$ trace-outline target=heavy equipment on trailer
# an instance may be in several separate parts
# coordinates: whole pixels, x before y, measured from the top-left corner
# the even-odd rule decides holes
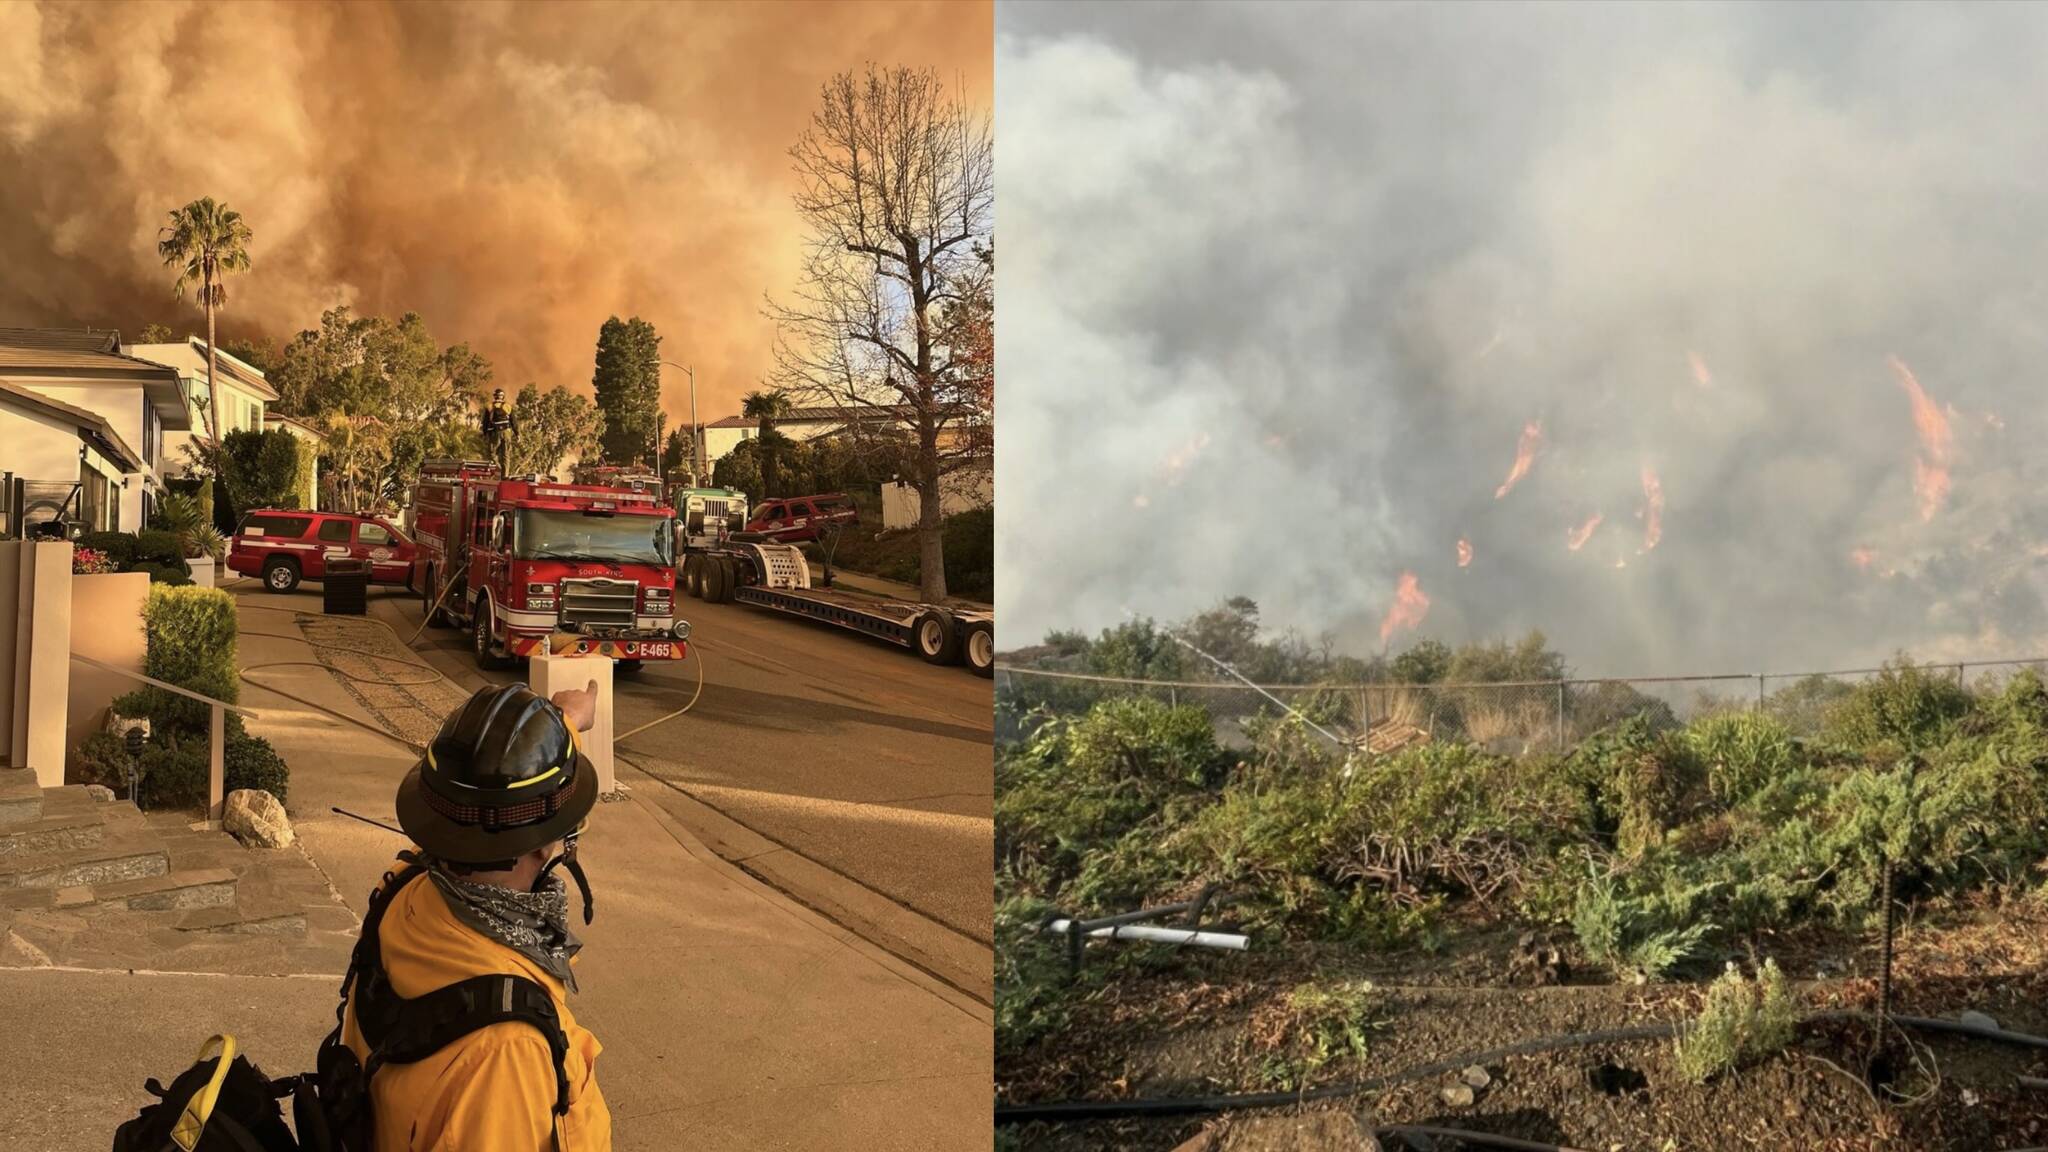
[[[686,593],[715,603],[736,602],[828,623],[912,649],[932,664],[964,664],[978,676],[991,677],[994,665],[993,613],[967,606],[938,606],[890,600],[812,586],[808,561],[798,546],[771,542],[743,532],[705,550],[691,552],[684,556],[681,581]]]
[[[605,655],[617,660],[621,671],[636,671],[644,660],[683,660],[690,626],[675,613],[675,519],[654,488],[554,481],[540,476],[504,477],[488,462],[438,459],[423,464],[413,495],[416,552],[412,585],[422,595],[429,625],[468,628],[477,665],[489,669],[540,652]]]

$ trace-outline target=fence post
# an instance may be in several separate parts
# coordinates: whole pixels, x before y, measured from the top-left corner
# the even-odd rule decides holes
[[[1169,703],[1171,708],[1177,709],[1178,705],[1177,698],[1177,689],[1173,686],[1169,684]]]
[[[217,702],[210,705],[211,720],[209,764],[209,783],[207,817],[209,823],[218,826],[224,818],[224,712],[221,704]]]
[[[1756,675],[1757,687],[1755,710],[1759,716],[1764,712],[1765,704],[1765,683],[1766,677],[1762,674]]]
[[[1966,664],[1960,661],[1956,666],[1958,677],[1958,688],[1967,688],[1966,675]]]
[[[1557,723],[1556,728],[1557,750],[1563,753],[1566,743],[1566,681],[1559,681],[1557,685]]]

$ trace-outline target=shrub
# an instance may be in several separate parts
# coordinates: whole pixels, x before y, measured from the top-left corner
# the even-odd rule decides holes
[[[78,549],[90,549],[109,557],[117,568],[125,568],[137,559],[138,540],[134,534],[114,532],[94,532],[82,535],[75,543]]]
[[[1662,842],[1666,833],[1693,811],[1705,793],[1705,768],[1678,731],[1655,733],[1646,719],[1639,716],[1596,734],[1572,753],[1567,762],[1566,775],[1593,798],[1603,830],[1611,829],[1617,846],[1625,855],[1636,856]]]
[[[152,563],[171,568],[182,568],[185,557],[183,545],[175,533],[159,530],[144,530],[136,535],[136,559],[138,563]]]
[[[124,740],[112,732],[100,731],[86,737],[73,754],[66,775],[66,783],[82,785],[99,784],[120,793],[127,792],[129,759]]]
[[[982,601],[993,600],[993,562],[994,516],[993,507],[960,512],[946,518],[942,525],[945,575],[949,594]]]
[[[1379,995],[1369,981],[1347,981],[1325,986],[1303,984],[1255,1012],[1247,1032],[1247,1042],[1258,1060],[1257,1075],[1266,1086],[1286,1090],[1304,1088],[1319,1070],[1341,1062],[1360,1063],[1368,1056],[1370,1033],[1385,1022],[1373,1018]]]
[[[229,432],[223,440],[227,487],[234,493],[242,509],[266,507],[294,507],[302,483],[300,446],[298,439],[280,428],[267,431],[246,430]]]
[[[1890,759],[1908,751],[1940,744],[1954,723],[1970,710],[1971,697],[1949,671],[1914,664],[1902,656],[1828,709],[1824,729],[1825,738],[1838,747],[1863,751],[1868,758]]]
[[[207,738],[202,734],[196,738],[173,731],[153,733],[139,758],[141,796],[138,803],[144,808],[186,808],[203,805],[206,799],[209,771]],[[126,790],[126,760],[124,751],[117,783],[108,783],[109,787]]]
[[[147,674],[204,695],[233,704],[239,700],[237,666],[237,616],[232,596],[218,589],[152,587],[144,610],[147,629]]]
[[[1754,981],[1746,980],[1733,965],[1709,987],[1701,1012],[1680,1034],[1676,1042],[1676,1068],[1691,1083],[1702,1084],[1717,1076],[1756,1063],[1786,1048],[1793,1040],[1800,1012],[1775,961],[1767,959]]]
[[[282,803],[288,799],[289,767],[271,744],[263,738],[243,731],[239,723],[231,723],[224,741],[223,753],[224,789],[229,792],[241,789],[255,789],[269,792]]]
[[[1343,790],[1339,810],[1329,822],[1330,850],[1338,877],[1367,879],[1398,893],[1412,893],[1430,885],[1485,899],[1504,887],[1518,895],[1533,867],[1567,842],[1584,838],[1590,830],[1590,812],[1584,798],[1564,776],[1548,770],[1547,763],[1496,756],[1465,745],[1439,743],[1419,746],[1361,767]]]
[[[1687,746],[1704,767],[1708,789],[1723,804],[1735,804],[1748,799],[1785,774],[1794,763],[1795,750],[1789,733],[1782,723],[1769,716],[1746,712],[1723,712],[1699,718],[1684,732]]]
[[[1572,920],[1574,933],[1589,958],[1622,973],[1632,973],[1650,981],[1663,978],[1694,957],[1716,927],[1700,915],[1713,886],[1672,887],[1631,894],[1612,878],[1598,878],[1581,887]]]

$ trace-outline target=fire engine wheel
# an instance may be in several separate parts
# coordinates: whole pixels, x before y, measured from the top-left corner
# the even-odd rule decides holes
[[[919,616],[913,625],[913,636],[918,653],[930,664],[956,664],[960,657],[960,640],[951,615],[941,609],[930,609]]]
[[[979,620],[968,627],[964,645],[965,664],[975,675],[992,679],[994,667],[993,623]]]
[[[702,598],[713,603],[724,602],[727,598],[730,570],[723,557],[711,557],[701,567]]]
[[[644,667],[644,661],[637,659],[619,660],[615,662],[615,672],[622,675],[632,676],[641,673]]]
[[[294,591],[300,582],[301,576],[296,562],[289,558],[280,557],[270,560],[264,570],[264,581],[267,588],[273,592],[284,593]]]
[[[476,665],[481,670],[496,670],[507,666],[508,661],[496,653],[492,635],[493,612],[488,598],[480,598],[476,604],[472,619],[473,653]]]

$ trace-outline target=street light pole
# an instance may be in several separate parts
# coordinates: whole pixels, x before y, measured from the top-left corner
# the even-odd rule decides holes
[[[694,372],[691,367],[664,360],[663,364],[684,370],[690,382],[691,412],[691,463],[690,467],[691,487],[698,487],[699,474],[698,470],[701,464],[701,430],[699,425],[694,380]]]

